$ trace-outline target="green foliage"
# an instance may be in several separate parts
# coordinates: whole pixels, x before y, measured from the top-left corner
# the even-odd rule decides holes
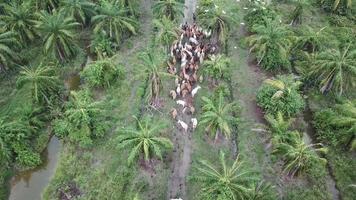
[[[176,20],[177,22],[179,18],[179,16],[183,16],[183,10],[184,4],[182,3],[178,0],[159,0],[155,2],[153,6],[153,12],[155,16],[157,19],[161,19],[165,17],[172,21]]]
[[[202,183],[202,190],[198,193],[199,199],[214,200],[235,199],[243,199],[249,195],[250,191],[249,186],[249,182],[253,180],[253,177],[251,177],[251,172],[247,171],[243,162],[239,159],[239,155],[230,166],[227,161],[224,153],[220,152],[220,161],[218,167],[204,160],[201,160],[198,167],[196,167],[197,172],[198,173],[191,177],[192,180]]]
[[[302,97],[299,93],[298,90],[300,83],[293,80],[292,76],[277,76],[277,79],[267,79],[263,84],[259,90],[257,94],[257,104],[264,109],[266,113],[276,114],[279,112],[286,116],[292,116],[300,112],[304,107],[304,101]]]
[[[331,49],[327,50],[315,55],[315,60],[312,64],[310,62],[311,68],[308,75],[311,77],[315,77],[319,82],[320,86],[320,90],[323,94],[333,89],[340,96],[346,91],[353,91],[353,89],[356,85],[356,49],[352,49],[351,43],[350,45],[343,49]]]
[[[267,122],[268,122],[270,126],[270,130],[272,133],[273,137],[272,141],[275,145],[282,142],[290,142],[290,131],[289,129],[294,119],[287,119],[286,116],[285,118],[281,112],[277,112],[277,113],[275,116],[271,114],[269,114],[265,115],[265,118]]]
[[[231,78],[230,69],[230,59],[225,56],[221,54],[217,55],[213,55],[209,56],[209,60],[204,61],[202,66],[206,74],[216,80],[223,79],[228,80]]]
[[[272,21],[276,19],[277,18],[277,14],[275,12],[272,8],[268,6],[262,5],[256,1],[255,0],[254,6],[253,6],[248,10],[247,14],[243,18],[246,23],[247,28],[250,32],[254,32],[254,31],[253,27],[266,25],[267,22],[271,20]]]
[[[91,21],[94,25],[94,33],[98,33],[104,31],[110,38],[114,39],[116,43],[120,43],[122,38],[123,38],[123,34],[136,34],[138,25],[137,21],[133,17],[128,15],[128,10],[124,7],[122,5],[119,1],[114,1],[102,0],[98,8],[98,14],[93,17]]]
[[[155,37],[157,43],[161,44],[162,45],[167,48],[167,52],[168,51],[170,46],[175,39],[176,39],[178,35],[178,31],[175,23],[171,21],[166,17],[164,17],[160,19],[154,19],[153,23],[156,29],[157,29],[157,33]]]
[[[130,164],[141,155],[142,155],[145,160],[148,161],[154,156],[156,156],[162,159],[162,150],[169,149],[173,148],[173,143],[168,139],[164,137],[158,136],[157,135],[163,132],[167,126],[165,123],[159,122],[152,123],[152,121],[147,118],[142,119],[144,120],[139,120],[135,117],[137,124],[137,129],[133,129],[129,128],[121,130],[120,134],[117,138],[118,143],[117,148],[122,150],[128,148],[129,148],[128,163]]]
[[[29,125],[25,120],[21,119],[17,119],[13,120],[9,119],[0,119],[0,161],[6,165],[6,163],[11,162],[14,157],[16,161],[21,167],[32,168],[36,166],[41,163],[41,160],[39,154],[33,151],[30,145],[29,146],[32,134],[32,130]]]
[[[223,0],[205,0],[200,2],[199,7],[197,10],[197,18],[200,25],[207,29],[212,30],[212,36],[214,39],[219,41],[223,44],[225,44],[228,36],[229,35],[229,31],[236,22],[237,21],[236,17],[233,13],[237,13],[237,8],[230,4],[226,6],[228,3]]]
[[[96,34],[93,34],[93,37],[91,41],[90,50],[91,52],[96,54],[99,59],[105,58],[106,57],[110,57],[114,55],[115,53],[115,51],[118,47],[118,45],[110,38],[105,34],[105,31],[103,31]]]
[[[162,88],[162,84],[161,79],[163,77],[170,77],[174,76],[164,71],[163,70],[163,57],[161,53],[162,52],[152,52],[155,50],[147,50],[140,55],[140,59],[142,60],[142,63],[138,73],[138,78],[148,79],[150,83],[150,89],[146,99],[150,99],[150,101],[153,105],[158,98]]]
[[[23,67],[19,77],[16,83],[18,88],[22,88],[26,85],[31,92],[32,96],[34,102],[38,103],[45,102],[50,103],[50,95],[57,94],[59,87],[58,88],[59,81],[58,77],[54,73],[53,66],[46,66],[41,63],[40,65],[34,68],[28,68]]]
[[[203,108],[203,111],[201,119],[199,125],[205,127],[206,127],[206,131],[212,136],[215,136],[216,140],[219,134],[223,134],[225,137],[230,138],[231,136],[232,130],[231,132],[230,124],[234,122],[235,118],[232,116],[232,112],[237,109],[236,108],[236,103],[226,103],[224,99],[223,93],[219,93],[219,98],[215,100],[210,98],[210,99],[206,97],[202,97],[203,105],[202,110]]]
[[[262,25],[257,25],[253,27],[255,34],[247,38],[250,48],[250,52],[255,52],[258,60],[258,64],[267,70],[275,70],[290,69],[289,54],[290,49],[292,45],[292,34],[287,27],[275,21],[268,20]]]
[[[53,14],[50,14],[44,11],[41,11],[38,16],[39,20],[37,21],[36,26],[40,34],[43,41],[43,49],[45,54],[50,54],[58,58],[63,61],[71,57],[75,54],[75,38],[76,36],[75,31],[79,23],[75,22],[72,17],[66,17],[65,13],[61,12],[53,11]]]
[[[346,14],[352,7],[352,0],[320,0],[320,1],[322,8],[330,12],[334,12],[340,14]]]
[[[337,104],[332,108],[328,108],[320,111],[315,114],[314,125],[317,131],[318,137],[324,142],[334,146],[340,145],[349,149],[354,150],[356,149],[356,101],[351,101],[341,104]]]
[[[25,166],[31,168],[38,166],[42,162],[40,156],[40,154],[30,151],[29,151],[25,149],[24,150],[20,149],[22,150],[16,150],[17,155],[16,160],[21,166]]]
[[[71,142],[78,143],[80,146],[85,147],[90,146],[95,138],[103,136],[105,132],[106,126],[103,117],[103,110],[101,107],[100,102],[94,102],[90,94],[87,90],[77,92],[73,91],[71,93],[69,102],[66,103],[65,107],[65,111],[59,118],[54,121],[54,130],[57,136],[62,137],[68,137]]]
[[[311,144],[307,145],[303,140],[301,134],[297,132],[290,132],[292,141],[288,143],[282,143],[284,142],[279,143],[274,151],[274,153],[282,155],[285,162],[284,167],[284,172],[287,172],[289,175],[294,176],[306,171],[312,163],[317,162],[317,163],[326,164],[326,159],[319,157],[316,152],[326,153],[327,149],[323,147],[320,143],[316,144]]]
[[[8,69],[17,59],[18,61],[18,55],[15,48],[20,46],[20,43],[18,42],[16,33],[12,31],[6,31],[2,28],[0,28],[0,71]]]
[[[27,46],[29,42],[33,41],[38,34],[36,29],[35,28],[35,23],[36,17],[34,12],[32,12],[28,11],[33,8],[32,7],[29,1],[25,1],[21,3],[17,2],[12,2],[8,4],[2,4],[4,5],[5,15],[0,15],[0,20],[4,23],[1,23],[6,30],[11,31],[18,34],[19,39],[20,38],[22,46]]]
[[[72,17],[70,18],[76,19],[79,23],[84,24],[85,24],[86,20],[87,19],[91,16],[95,14],[95,4],[87,0],[65,0],[60,2],[61,4],[61,10],[62,8],[64,13],[65,12],[67,16]]]
[[[112,58],[106,58],[102,60],[98,60],[87,65],[81,73],[81,76],[83,76],[85,81],[90,85],[88,86],[95,87],[100,86],[110,88],[111,84],[123,78],[124,73],[122,67],[120,67],[114,63]]]

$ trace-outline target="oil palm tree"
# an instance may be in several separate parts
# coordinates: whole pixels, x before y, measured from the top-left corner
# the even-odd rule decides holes
[[[91,16],[95,14],[95,4],[87,0],[64,0],[66,1],[61,1],[61,10],[62,8],[64,13],[65,12],[67,16],[71,17],[77,20],[77,22],[78,22],[84,25],[87,19]]]
[[[220,152],[219,166],[216,166],[204,160],[199,161],[200,166],[196,167],[197,173],[191,179],[202,184],[202,188],[200,194],[202,199],[212,200],[219,199],[230,199],[234,200],[243,199],[249,195],[250,190],[248,186],[249,182],[252,181],[251,172],[247,171],[243,163],[238,156],[231,165],[227,162],[224,152]]]
[[[294,176],[306,171],[312,162],[317,162],[321,163],[326,165],[326,159],[319,157],[316,153],[326,153],[327,149],[323,147],[321,143],[313,144],[306,144],[303,140],[300,133],[295,131],[296,132],[291,132],[292,136],[291,135],[292,141],[288,143],[279,143],[273,153],[282,154],[284,161],[284,172],[288,173],[289,175]]]
[[[355,100],[353,101],[348,101],[342,104],[338,104],[332,109],[332,113],[326,120],[328,124],[328,125],[332,126],[335,130],[342,130],[339,141],[341,143],[348,148],[352,150],[356,150],[356,102]]]
[[[301,111],[304,107],[304,101],[301,95],[298,90],[301,83],[300,81],[296,81],[292,76],[281,75],[283,76],[277,76],[277,79],[266,79],[257,94],[257,102],[259,106],[260,106],[268,113],[276,114],[280,112],[285,116],[289,117]]]
[[[309,52],[311,53],[315,53],[315,51],[320,49],[327,39],[325,31],[324,31],[326,27],[324,27],[317,31],[312,28],[309,26],[304,26],[301,30],[301,34],[296,39],[296,48],[299,48],[303,50],[305,49]]]
[[[36,11],[45,10],[48,12],[52,12],[52,10],[56,9],[59,5],[59,0],[30,0],[31,4],[38,10]]]
[[[112,38],[118,43],[121,41],[123,34],[127,33],[136,34],[138,23],[133,17],[128,15],[128,11],[125,7],[121,6],[120,1],[102,1],[98,9],[98,14],[91,18],[94,25],[94,32],[97,33],[103,31],[103,30]]]
[[[42,11],[39,15],[39,20],[36,25],[37,28],[43,39],[44,47],[44,51],[46,55],[50,53],[54,56],[58,56],[61,61],[63,61],[70,57],[74,55],[75,49],[74,40],[76,36],[75,31],[79,23],[75,22],[75,20],[71,17],[66,17],[64,12],[58,12],[54,11],[52,15],[46,12]]]
[[[65,130],[61,134],[67,134],[70,140],[74,142],[78,142],[82,146],[86,146],[92,144],[92,139],[96,137],[104,135],[104,123],[100,120],[103,113],[103,110],[100,102],[95,102],[88,91],[84,90],[82,91],[71,91],[70,96],[70,101],[67,103],[65,112],[64,113],[64,117],[59,125],[63,125]]]
[[[335,11],[340,8],[350,9],[352,6],[352,0],[333,0],[332,5],[332,11]],[[322,4],[327,3],[329,3],[325,0],[321,0],[321,2]]]
[[[295,25],[300,24],[302,23],[302,19],[305,7],[309,6],[308,5],[308,2],[304,0],[296,0],[294,1],[295,5],[295,8],[292,13],[291,18],[291,25]]]
[[[156,156],[162,159],[162,150],[171,149],[173,146],[172,142],[168,139],[164,137],[158,135],[166,128],[166,124],[158,122],[153,122],[147,118],[140,120],[135,117],[137,124],[137,129],[131,129],[127,128],[127,129],[120,130],[120,135],[117,137],[118,143],[117,147],[120,149],[129,149],[128,160],[129,165],[138,157],[142,155],[147,163],[152,157]]]
[[[229,71],[230,59],[225,56],[221,54],[217,55],[213,55],[209,56],[209,59],[203,62],[203,64],[204,72],[211,77],[217,82],[220,79],[229,79],[230,77]]]
[[[202,106],[203,111],[201,121],[199,124],[204,127],[206,127],[206,131],[212,135],[213,137],[215,134],[215,142],[220,134],[222,134],[227,138],[231,137],[231,132],[230,125],[229,125],[234,118],[232,115],[232,113],[234,109],[235,103],[226,103],[224,99],[224,97],[222,93],[220,93],[218,98],[214,100],[206,97],[202,97],[203,103],[203,108]]]
[[[20,46],[20,44],[17,39],[17,35],[12,31],[5,31],[4,29],[0,28],[0,71],[8,69],[10,65],[14,63],[14,61],[18,60],[18,55],[16,51],[15,52],[15,48]]]
[[[19,77],[16,82],[17,86],[17,87],[21,88],[25,86],[25,85],[29,85],[32,95],[34,102],[38,103],[44,100],[48,102],[48,98],[51,93],[55,92],[58,88],[59,81],[58,76],[54,75],[53,66],[45,66],[41,63],[38,67],[34,68],[23,67]]]
[[[227,37],[228,36],[230,27],[236,22],[235,17],[231,14],[235,12],[232,10],[233,6],[231,7],[224,5],[224,2],[219,0],[213,0],[211,1],[205,2],[203,1],[200,6],[197,12],[197,14],[198,22],[204,27],[208,29],[212,30],[212,35],[215,41],[213,42],[217,42],[219,41],[225,44]]]
[[[140,78],[147,79],[150,83],[150,88],[149,92],[150,92],[147,97],[150,101],[151,104],[155,104],[156,100],[158,100],[159,95],[162,87],[161,78],[164,77],[169,77],[174,76],[162,70],[163,60],[161,56],[160,55],[156,55],[151,51],[153,50],[147,50],[147,51],[143,53],[139,56],[142,61],[142,65],[140,69],[140,72],[138,72],[138,77]]]
[[[129,10],[130,15],[137,16],[138,12],[137,9],[136,9],[139,3],[139,1],[137,0],[119,0],[121,4],[120,5],[125,8]]]
[[[20,4],[19,2],[12,2],[8,4],[3,4],[6,15],[0,15],[0,20],[3,21],[3,26],[5,30],[11,31],[18,34],[19,37],[23,46],[24,46],[29,42],[34,40],[37,35],[37,32],[35,28],[35,23],[36,17],[34,13],[35,12],[30,12],[28,11],[32,9],[30,2],[28,2],[24,1],[24,2]]]
[[[261,64],[265,69],[269,70],[273,70],[287,68],[288,70],[289,64],[289,58],[288,53],[292,44],[291,39],[291,33],[285,26],[281,25],[274,21],[266,20],[266,24],[262,25],[253,26],[253,30],[257,33],[247,38],[250,48],[250,52],[255,52],[259,63],[257,64]]]
[[[157,19],[165,17],[172,21],[177,20],[179,16],[183,16],[183,12],[184,4],[180,2],[178,1],[180,0],[159,0],[155,2],[153,6],[153,11]]]
[[[157,33],[155,37],[156,41],[157,42],[163,45],[167,50],[167,54],[169,51],[170,45],[171,45],[173,41],[177,38],[177,28],[175,24],[166,17],[164,17],[160,19],[154,19],[153,23],[156,29],[157,29]]]
[[[272,140],[274,144],[277,144],[281,142],[288,142],[289,140],[289,129],[294,119],[292,118],[287,119],[281,112],[278,112],[275,116],[271,114],[269,114],[265,115],[265,118],[268,123],[269,123],[270,127],[270,131],[272,132],[273,136],[273,140]]]
[[[337,95],[342,95],[346,91],[354,87],[356,83],[356,49],[350,49],[351,45],[349,45],[343,49],[330,49],[319,53],[316,57],[315,63],[312,63],[312,66],[309,72],[309,76],[316,77],[320,82],[320,91],[323,93],[327,92],[333,89],[339,94]]]

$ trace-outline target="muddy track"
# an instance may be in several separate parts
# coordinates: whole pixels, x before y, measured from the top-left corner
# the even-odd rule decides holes
[[[168,184],[168,188],[167,199],[176,198],[181,198],[185,200],[187,199],[187,187],[186,189],[188,175],[191,164],[192,144],[192,137],[193,131],[190,127],[187,132],[177,126],[180,126],[176,124],[173,133],[173,141],[174,145],[173,154],[173,158],[171,166],[171,175]],[[185,3],[183,23],[187,22],[191,24],[193,21],[193,14],[195,11],[197,0],[186,0]],[[175,106],[178,112],[177,119],[181,120],[188,124],[190,123],[192,116],[182,113],[182,106]]]

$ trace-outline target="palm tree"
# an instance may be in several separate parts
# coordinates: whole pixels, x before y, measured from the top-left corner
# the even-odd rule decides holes
[[[66,1],[61,1],[61,10],[62,8],[64,13],[65,12],[67,16],[72,17],[72,18],[77,20],[80,23],[84,25],[86,21],[87,18],[95,14],[95,4],[87,0],[64,0]]]
[[[170,45],[171,45],[173,41],[177,38],[177,29],[175,24],[166,17],[164,17],[160,19],[154,19],[153,23],[156,29],[157,29],[157,33],[155,37],[156,41],[157,42],[163,45],[167,50],[167,54],[169,51]]]
[[[130,152],[128,156],[128,163],[131,164],[138,156],[142,155],[147,163],[153,156],[157,156],[162,160],[162,150],[172,148],[173,146],[172,142],[168,139],[157,135],[163,131],[166,127],[166,124],[158,122],[153,122],[147,118],[143,120],[138,120],[135,116],[136,122],[137,120],[138,129],[131,129],[127,128],[120,131],[120,135],[117,138],[119,143],[117,147],[120,149],[125,149],[129,148]]]
[[[65,17],[65,14],[62,12],[58,12],[54,11],[52,15],[46,12],[42,11],[39,15],[39,20],[36,25],[43,39],[44,45],[44,51],[46,54],[51,53],[55,56],[59,57],[62,62],[69,57],[74,55],[75,51],[74,39],[76,35],[75,33],[76,27],[80,24],[76,22],[72,17]]]
[[[4,29],[17,33],[21,41],[22,45],[26,45],[29,41],[33,41],[36,36],[37,36],[37,32],[35,28],[35,23],[36,17],[34,13],[35,12],[30,12],[28,11],[32,9],[30,2],[24,2],[20,4],[17,2],[12,2],[8,4],[3,4],[6,15],[0,15],[0,20],[3,21],[3,25]]]
[[[203,110],[202,116],[200,124],[201,126],[206,127],[206,131],[212,135],[216,134],[215,135],[215,142],[217,139],[219,134],[223,134],[225,137],[229,138],[231,135],[231,131],[229,123],[235,118],[232,115],[233,109],[236,104],[237,103],[225,103],[223,94],[221,92],[218,97],[215,101],[206,97],[202,97],[203,102],[204,104],[202,108]]]
[[[335,11],[340,8],[350,9],[352,6],[352,0],[334,0],[332,7],[332,11]],[[323,4],[328,2],[325,0],[321,0],[322,5]]]
[[[320,82],[320,91],[323,93],[327,92],[333,89],[341,95],[346,91],[353,88],[356,83],[356,49],[350,49],[351,45],[349,45],[344,49],[332,49],[322,52],[316,56],[315,64],[313,62],[310,70],[309,75],[317,78]]]
[[[267,113],[277,114],[279,112],[288,117],[289,117],[301,111],[304,107],[304,100],[298,90],[302,82],[296,80],[291,76],[282,75],[277,77],[276,79],[266,79],[263,83],[257,94],[257,101],[258,105],[262,107]]]
[[[332,112],[332,114],[326,119],[328,124],[332,126],[336,130],[342,130],[342,132],[339,142],[344,144],[344,145],[352,150],[356,150],[356,101],[348,101],[344,103],[336,105]]]
[[[290,175],[293,176],[303,172],[308,169],[311,163],[315,162],[319,162],[326,165],[326,159],[320,157],[315,153],[326,153],[327,149],[323,147],[321,143],[307,145],[303,140],[299,132],[291,132],[292,136],[290,137],[292,141],[288,143],[279,143],[276,148],[274,152],[275,153],[283,155],[284,161],[285,161],[284,168],[284,172],[286,172]]]
[[[285,118],[281,112],[278,112],[275,116],[271,114],[269,114],[265,115],[265,118],[268,123],[269,123],[271,132],[272,132],[273,136],[273,143],[276,144],[280,143],[281,142],[288,142],[289,140],[289,129],[294,120],[293,118],[287,119]]]
[[[231,199],[235,200],[239,199],[243,199],[249,195],[250,190],[248,187],[248,183],[252,180],[251,173],[244,169],[244,163],[240,160],[238,155],[232,165],[228,165],[223,152],[220,152],[220,158],[219,162],[220,166],[217,167],[204,160],[199,161],[200,166],[196,167],[198,174],[193,176],[192,180],[202,183],[202,188],[200,194],[203,197],[200,199]]]
[[[278,24],[275,22],[267,19],[265,25],[259,25],[252,27],[257,34],[251,36],[247,38],[250,48],[250,52],[255,52],[258,59],[258,64],[262,64],[265,69],[270,70],[282,68],[289,68],[288,54],[291,46],[291,34],[289,30],[285,26]]]
[[[225,44],[228,34],[230,28],[236,20],[235,19],[233,15],[232,17],[233,10],[231,10],[231,7],[224,5],[222,1],[212,0],[214,1],[203,2],[200,6],[197,12],[197,15],[198,21],[202,26],[211,30],[212,30],[213,39],[217,40],[213,42],[217,42],[219,41]]]
[[[324,27],[320,29],[321,30],[316,31],[312,28],[309,26],[304,26],[301,30],[301,34],[296,39],[296,47],[302,49],[302,50],[305,49],[309,52],[311,53],[315,53],[315,51],[320,49],[327,39],[325,36],[326,33],[322,31],[327,27]]]
[[[136,8],[138,6],[139,2],[138,0],[119,0],[121,4],[121,6],[129,10],[130,15],[137,16],[138,12]]]
[[[204,61],[203,66],[205,73],[212,77],[216,82],[220,79],[223,79],[230,78],[230,74],[228,73],[229,71],[230,59],[225,56],[221,54],[217,55],[213,55],[209,56],[209,60]]]
[[[255,183],[254,182],[254,187],[252,191],[252,195],[251,193],[250,196],[249,200],[261,200],[274,199],[270,197],[268,192],[272,187],[272,185],[264,181],[260,181]]]
[[[15,47],[21,46],[17,39],[17,35],[12,31],[6,31],[1,28],[0,29],[0,71],[3,70],[8,69],[10,65],[14,63],[18,58],[18,55],[16,51],[15,52]]]
[[[43,100],[49,101],[48,95],[52,93],[58,89],[59,81],[58,77],[54,74],[53,66],[45,66],[41,63],[38,67],[34,68],[27,68],[23,67],[19,77],[16,83],[19,88],[21,88],[26,85],[29,85],[32,95],[33,98],[36,103],[40,102]]]
[[[156,16],[156,18],[161,18],[165,17],[172,21],[177,20],[179,16],[183,16],[184,15],[183,12],[184,4],[180,2],[177,0],[159,0],[155,2],[153,6],[153,11]]]
[[[42,10],[46,10],[48,12],[53,12],[51,11],[57,8],[59,4],[59,0],[30,0],[30,1],[32,4],[37,10],[37,11]]]
[[[294,1],[296,5],[296,6],[292,13],[291,18],[291,23],[292,25],[301,24],[302,22],[302,18],[304,10],[304,8],[308,6],[308,2],[304,0],[296,0]]]
[[[151,83],[150,88],[150,92],[147,97],[150,99],[151,104],[154,104],[158,98],[162,87],[161,78],[164,77],[170,77],[174,76],[166,72],[162,71],[162,67],[163,61],[160,55],[155,55],[151,50],[147,50],[147,51],[143,53],[140,55],[140,59],[143,61],[142,66],[138,75],[140,78],[147,79]]]
[[[119,1],[104,1],[100,3],[100,7],[98,8],[99,14],[93,17],[92,18],[92,22],[95,26],[94,27],[94,33],[100,32],[104,30],[106,33],[118,43],[120,43],[123,34],[128,33],[136,34],[138,24],[136,20],[129,16],[128,15],[128,11],[125,7],[121,6]]]
[[[70,100],[67,105],[66,111],[64,113],[64,118],[62,122],[66,125],[64,131],[69,137],[72,141],[77,142],[82,146],[86,146],[92,143],[92,139],[97,136],[100,136],[104,134],[104,126],[99,117],[103,112],[100,102],[94,102],[89,92],[84,90],[79,92],[71,91],[70,96]]]

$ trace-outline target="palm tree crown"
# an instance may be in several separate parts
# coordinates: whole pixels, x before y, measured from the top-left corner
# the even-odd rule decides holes
[[[174,39],[178,38],[177,37],[177,29],[175,24],[166,17],[164,17],[159,20],[158,19],[154,19],[153,23],[157,29],[156,40],[157,42],[162,44],[163,46],[167,48],[167,53],[169,50],[169,48]]]
[[[14,63],[18,58],[18,55],[14,50],[15,47],[20,46],[20,45],[17,39],[16,38],[17,35],[14,32],[10,31],[6,31],[1,28],[0,29],[0,71],[3,70],[8,69],[10,65]]]
[[[180,2],[177,0],[160,0],[156,1],[153,7],[153,11],[157,18],[160,18],[167,17],[170,21],[177,20],[179,16],[183,16],[183,10],[184,4]]]
[[[16,83],[19,88],[21,88],[27,84],[29,84],[31,89],[32,95],[35,102],[40,102],[44,100],[48,101],[48,96],[51,92],[53,93],[58,87],[59,80],[57,76],[54,75],[53,66],[45,66],[41,64],[38,67],[34,68],[27,68],[23,67],[19,77]]]
[[[61,8],[66,14],[66,15],[71,17],[75,19],[79,22],[83,24],[85,24],[87,18],[92,15],[95,14],[95,4],[89,1],[85,0],[66,0],[61,2],[62,5]]]
[[[208,132],[212,135],[216,134],[215,135],[216,140],[217,138],[219,133],[223,134],[224,135],[228,138],[231,136],[231,132],[230,125],[229,125],[233,119],[232,115],[233,107],[237,104],[233,103],[225,103],[224,98],[222,93],[220,93],[218,99],[214,101],[213,99],[210,99],[206,97],[202,97],[202,99],[204,103],[203,108],[203,112],[201,121],[200,125],[204,126]]]
[[[55,56],[59,57],[61,61],[63,61],[73,55],[74,55],[75,51],[74,46],[75,30],[79,23],[75,22],[72,17],[65,17],[65,14],[62,12],[56,12],[56,11],[52,14],[42,11],[39,15],[39,20],[36,25],[43,39],[44,45],[44,51],[46,54],[51,53]]]
[[[18,35],[23,45],[26,45],[27,42],[31,41],[36,37],[37,33],[35,29],[35,21],[36,17],[34,13],[35,12],[30,12],[31,6],[30,2],[24,2],[20,4],[17,2],[13,2],[9,4],[3,4],[6,15],[0,15],[0,20],[4,22],[3,25],[6,30],[12,31],[19,34]]]
[[[250,177],[251,173],[245,170],[243,162],[239,159],[238,155],[232,165],[228,165],[223,152],[220,152],[220,157],[219,168],[213,165],[204,160],[199,162],[200,166],[196,168],[199,173],[191,178],[204,184],[200,194],[203,199],[213,200],[218,199],[234,199],[232,200],[243,199],[249,194],[248,182],[253,179]]]
[[[306,144],[303,140],[301,134],[298,132],[291,132],[292,136],[291,134],[292,141],[288,143],[279,143],[274,153],[282,154],[285,160],[284,171],[293,176],[300,173],[305,171],[309,167],[312,162],[319,162],[325,164],[327,160],[319,157],[316,153],[318,152],[322,153],[326,153],[327,149],[322,147],[322,143],[312,144]]]
[[[138,129],[123,129],[120,134],[117,138],[119,143],[118,146],[119,149],[124,149],[128,147],[130,148],[130,152],[128,156],[128,162],[131,163],[133,162],[135,158],[142,154],[145,160],[147,161],[155,155],[162,159],[162,149],[172,148],[173,146],[172,142],[168,139],[163,137],[157,136],[160,133],[166,128],[166,124],[162,123],[156,123],[158,122],[153,123],[146,118],[143,120],[139,120],[135,117],[137,121]]]
[[[289,67],[288,57],[288,53],[291,46],[290,31],[286,27],[276,23],[276,22],[267,19],[265,25],[259,25],[252,27],[257,34],[250,36],[248,40],[250,48],[250,52],[255,52],[258,59],[258,64],[262,64],[263,67],[268,70],[275,69],[281,69]]]
[[[228,74],[229,69],[230,59],[225,56],[221,54],[217,55],[213,55],[208,57],[211,59],[204,61],[203,65],[205,73],[206,73],[210,76],[216,80],[218,80],[222,78],[229,78],[229,72]]]
[[[104,1],[100,3],[100,7],[98,8],[99,14],[92,17],[92,22],[95,26],[94,27],[94,32],[97,33],[103,31],[103,30],[112,38],[118,43],[120,42],[123,34],[128,32],[136,35],[136,30],[138,25],[136,20],[129,16],[128,15],[128,9],[122,6],[120,2],[116,1]]]
[[[341,95],[346,91],[353,88],[356,83],[356,49],[354,50],[350,49],[351,45],[349,45],[344,49],[333,49],[322,52],[316,55],[315,59],[315,63],[313,63],[308,76],[318,77],[317,78],[320,82],[320,91],[323,93],[327,92],[333,89]]]

